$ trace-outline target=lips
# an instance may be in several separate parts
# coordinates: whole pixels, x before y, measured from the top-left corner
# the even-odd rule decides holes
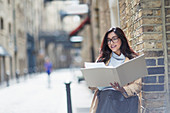
[[[110,47],[112,48],[112,49],[116,47],[116,45]]]

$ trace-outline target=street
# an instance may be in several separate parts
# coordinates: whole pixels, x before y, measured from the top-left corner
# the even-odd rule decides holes
[[[67,113],[67,107],[66,88],[64,82],[71,80],[72,81],[71,86],[71,93],[72,109],[73,113],[88,113],[90,105],[92,98],[92,93],[88,88],[85,82],[86,81],[83,81],[79,83],[77,81],[77,74],[81,74],[80,70],[61,69],[53,72],[52,72],[51,76],[51,80],[50,89],[48,86],[48,77],[46,73],[36,74],[32,77],[27,77],[27,79],[20,82],[21,83],[16,83],[9,86],[10,87],[5,87],[0,89],[0,113]]]

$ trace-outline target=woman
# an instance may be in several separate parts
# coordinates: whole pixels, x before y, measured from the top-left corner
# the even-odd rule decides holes
[[[138,102],[139,100],[137,95],[141,90],[141,79],[139,79],[122,87],[119,86],[118,82],[114,81],[112,81],[114,82],[109,84],[112,86],[104,87],[97,87],[97,89],[95,92],[90,111],[90,113],[137,113],[138,111]],[[130,47],[124,33],[120,28],[116,27],[117,28],[112,28],[107,31],[105,35],[101,45],[101,49],[100,54],[96,62],[103,62],[108,66],[117,66],[122,64],[130,59],[132,59],[138,55],[130,48]]]

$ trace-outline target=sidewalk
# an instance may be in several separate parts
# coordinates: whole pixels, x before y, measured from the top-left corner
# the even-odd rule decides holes
[[[73,76],[72,76],[73,78],[68,78],[73,80],[72,81],[72,82],[70,86],[71,90],[71,94],[72,108],[72,112],[75,113],[89,113],[89,111],[91,103],[93,97],[93,93],[92,92],[88,87],[85,81],[81,81],[79,84],[78,81],[77,77],[80,77],[81,72],[80,71],[80,70],[75,69],[77,70],[72,69],[74,70],[70,70],[71,74],[73,74]]]
[[[67,113],[67,103],[66,88],[64,82],[67,80],[71,80],[72,82],[70,86],[71,86],[71,95],[72,109],[72,113],[89,113],[89,109],[92,99],[93,94],[92,94],[91,90],[89,90],[84,80],[79,83],[77,81],[76,76],[74,72],[78,72],[81,70],[76,70],[73,72],[69,70],[70,69],[64,69],[62,70],[58,70],[54,71],[51,75],[51,86],[52,87],[48,88],[48,77],[45,73],[41,73],[31,77],[29,77],[25,80],[21,79],[19,83],[15,83],[15,79],[13,84],[11,80],[11,85],[8,87],[1,87],[0,90],[0,104],[3,106],[0,106],[0,113]]]
[[[73,109],[74,107],[73,111],[75,111],[72,113],[89,113],[89,110],[91,103],[93,95],[90,89],[88,89],[86,84],[85,81],[81,81],[80,84],[74,83],[73,83],[71,87],[72,89],[71,91],[72,97]]]
[[[16,84],[23,83],[21,82],[26,82],[28,79],[28,81],[35,78],[37,75],[40,75],[44,73],[34,73],[32,74],[28,74],[24,76],[25,75],[21,75],[18,80],[17,80],[15,76],[9,80],[9,86],[8,87],[12,86]],[[6,88],[7,86],[7,82],[5,81],[0,84],[0,89]]]

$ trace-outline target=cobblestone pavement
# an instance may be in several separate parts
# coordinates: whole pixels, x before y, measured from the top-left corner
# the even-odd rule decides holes
[[[10,85],[10,87],[5,87],[0,89],[0,113],[67,113],[67,105],[66,92],[66,88],[64,83],[67,79],[72,81],[71,86],[71,93],[72,109],[73,113],[88,113],[89,108],[92,98],[92,92],[88,89],[86,84],[85,81],[83,81],[79,83],[78,84],[76,74],[80,74],[80,71],[76,70],[62,69],[60,70],[54,71],[51,75],[51,80],[50,89],[48,86],[48,78],[46,74],[44,73],[34,75],[34,77],[27,77],[27,79],[18,83]]]

